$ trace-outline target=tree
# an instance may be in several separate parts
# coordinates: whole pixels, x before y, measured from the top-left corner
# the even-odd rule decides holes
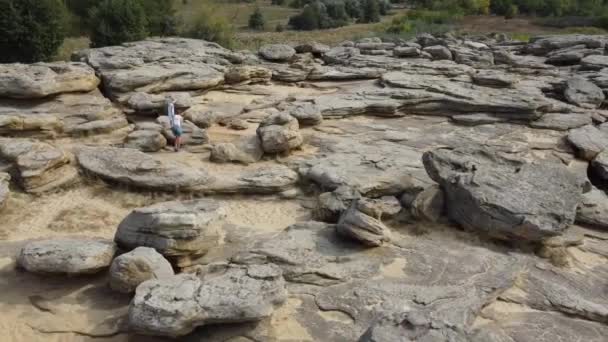
[[[134,41],[144,39],[147,35],[147,23],[146,14],[140,1],[136,0],[103,0],[99,5],[91,10],[90,14],[91,36],[91,45],[94,47],[100,47],[112,45],[118,45],[130,41]]]
[[[215,15],[214,6],[203,6],[196,15],[194,22],[190,26],[186,28],[185,35],[191,38],[202,39],[214,42],[228,48],[234,47],[235,41],[235,28],[226,17]]]
[[[505,15],[505,19],[511,19],[515,17],[518,13],[518,9],[517,5],[513,4],[511,4],[508,8],[504,15]]]
[[[362,15],[360,19],[361,22],[365,23],[380,22],[380,10],[378,0],[362,0],[362,8],[363,6]]]
[[[175,35],[177,31],[175,13],[171,0],[139,0],[141,3],[145,12],[148,24],[147,27],[149,34],[156,36],[164,36]]]
[[[66,10],[62,0],[0,0],[0,63],[19,62],[27,63],[50,60],[64,40],[65,36]]]
[[[265,20],[261,11],[259,7],[256,7],[255,11],[253,12],[249,18],[249,21],[248,26],[250,29],[259,30],[263,30],[265,26]]]

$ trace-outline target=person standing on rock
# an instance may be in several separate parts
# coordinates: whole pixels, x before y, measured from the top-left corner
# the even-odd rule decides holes
[[[182,125],[183,119],[181,115],[175,113],[175,103],[173,99],[169,98],[167,100],[167,115],[168,115],[171,127],[171,130],[175,137],[174,144],[174,148],[177,153],[181,147],[181,137],[183,133]]]

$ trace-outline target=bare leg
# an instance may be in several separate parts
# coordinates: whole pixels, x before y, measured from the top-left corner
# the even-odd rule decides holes
[[[181,138],[182,140],[181,136],[179,137],[177,137],[176,140],[176,148],[178,152],[181,148]]]

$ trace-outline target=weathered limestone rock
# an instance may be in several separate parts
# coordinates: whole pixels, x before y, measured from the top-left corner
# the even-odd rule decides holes
[[[608,146],[608,134],[598,129],[592,125],[587,125],[582,127],[570,130],[570,131],[567,137],[568,141],[576,148],[578,156],[583,159],[588,160],[592,160]]]
[[[354,202],[349,209],[344,212],[336,227],[336,231],[340,234],[344,236],[358,241],[365,245],[372,246],[381,246],[384,242],[389,241],[391,235],[389,229],[379,220],[361,211],[358,207],[358,203]]]
[[[144,247],[138,247],[130,252],[121,255],[115,258],[110,266],[109,275],[109,285],[115,291],[126,293],[132,293],[142,283],[147,280],[168,278],[174,275],[174,271],[170,263],[160,254],[152,248]]]
[[[261,122],[257,130],[257,133],[260,138],[264,152],[269,153],[283,153],[299,147],[303,144],[303,138],[299,131],[299,125],[297,119],[286,113],[277,113],[268,117]]]
[[[111,46],[80,51],[74,54],[73,59],[85,62],[94,68],[101,77],[106,91],[114,98],[118,98],[133,92],[142,92],[152,94],[167,92],[205,90],[221,85],[224,81],[224,73],[232,62],[241,62],[247,57],[223,48],[217,44],[201,40],[181,38],[153,38],[142,41],[126,43],[120,46]]]
[[[444,46],[439,45],[435,45],[433,46],[429,46],[424,48],[423,51],[428,53],[432,56],[434,60],[452,60],[453,58],[452,52],[446,47]]]
[[[394,196],[382,196],[384,197],[372,199],[363,197],[357,200],[357,209],[363,213],[368,215],[379,220],[385,219],[389,219],[393,218],[400,212],[402,208],[401,204],[398,199]]]
[[[293,58],[296,53],[296,50],[290,46],[285,44],[268,44],[270,45],[265,45],[260,48],[259,53],[261,57],[270,61],[283,62],[288,61]]]
[[[606,67],[608,67],[608,56],[602,55],[590,55],[588,56],[583,58],[580,63],[583,70],[593,70],[597,71],[602,69]]]
[[[298,180],[298,174],[287,166],[281,165],[267,167],[248,168],[243,171],[217,174],[213,181],[201,188],[201,192],[209,194],[272,194],[281,193],[293,189]]]
[[[285,111],[290,115],[297,119],[299,124],[302,126],[314,126],[320,124],[323,120],[323,116],[320,109],[317,105],[307,102],[297,102],[289,104],[289,105]]]
[[[167,146],[167,141],[165,137],[158,131],[150,130],[138,130],[129,134],[126,139],[124,147],[128,148],[137,149],[144,152],[154,152],[158,151],[162,149]]]
[[[592,109],[597,108],[601,105],[605,98],[604,94],[600,88],[593,83],[581,77],[574,77],[567,81],[564,93],[565,98],[571,103],[583,108],[587,108]]]
[[[192,99],[189,93],[181,92],[169,92],[162,94],[151,94],[144,92],[135,92],[120,101],[138,114],[146,114],[155,117],[160,114],[165,115],[167,99],[169,96],[174,102],[175,109],[184,109],[189,108],[192,104]]]
[[[608,229],[608,196],[603,191],[593,187],[591,191],[583,194],[582,201],[577,210],[576,222],[587,224],[599,228]]]
[[[115,237],[115,241],[120,247],[128,250],[143,246],[153,248],[165,257],[175,259],[179,266],[184,265],[188,262],[188,258],[203,255],[212,247],[218,245],[220,230],[227,212],[213,200],[202,199],[200,200],[161,202],[154,205],[133,210],[119,225]]]
[[[17,64],[4,64],[0,65],[0,98],[32,99],[39,98],[43,98],[52,95],[71,92],[88,92],[96,89],[100,81],[96,76],[94,70],[85,64],[81,63],[74,63],[59,62],[55,63]]]
[[[18,257],[17,262],[19,266],[30,272],[41,273],[57,273],[73,275],[97,273],[109,267],[116,251],[116,246],[111,241],[96,239],[89,239],[63,238],[61,239],[54,239],[34,241],[27,243],[22,249]]]
[[[137,150],[125,148],[101,147],[84,147],[77,150],[76,157],[81,167],[87,172],[108,181],[153,190],[176,191],[192,191],[209,182],[211,178],[205,171],[189,167],[175,162],[165,163],[155,158]]]
[[[408,58],[419,57],[421,53],[420,49],[416,47],[397,47],[393,50],[393,54],[395,57],[402,58]]]
[[[356,48],[352,47],[342,47],[338,46],[340,47],[335,47],[326,52],[323,56],[323,60],[328,64],[344,64],[352,57],[356,56],[360,54],[360,50]]]
[[[316,42],[311,42],[309,43],[301,44],[295,47],[296,52],[299,53],[311,53],[315,55],[321,55],[325,53],[330,50],[330,47],[324,44],[323,44]]]
[[[574,222],[577,206],[580,201],[582,190],[582,184],[564,165],[556,163],[530,163],[514,160],[495,151],[463,148],[454,150],[440,149],[424,154],[423,159],[425,167],[430,177],[441,185],[445,192],[448,216],[466,228],[480,230],[493,236],[508,239],[540,240],[560,234]]]
[[[185,335],[199,326],[220,323],[234,323],[258,321],[271,315],[277,306],[283,303],[287,296],[281,270],[272,264],[264,265],[239,266],[229,265],[227,269],[206,275],[201,279],[189,274],[180,274],[167,279],[147,281],[138,287],[129,311],[129,326],[137,332],[143,334],[175,337]]]
[[[339,66],[316,66],[310,70],[306,78],[308,81],[338,81],[355,80],[376,79],[380,77],[384,71],[384,70],[376,68],[367,68],[369,67],[358,68],[343,66],[337,65]]]
[[[78,177],[78,172],[70,163],[70,158],[69,154],[60,149],[49,144],[27,139],[0,139],[0,160],[12,165],[10,172],[13,173],[15,179],[26,192],[35,193],[40,193],[68,186],[74,183]]]
[[[565,131],[572,129],[581,127],[592,124],[592,120],[591,116],[581,113],[545,113],[540,119],[533,121],[529,123],[530,127],[537,128]]]
[[[361,197],[357,191],[347,186],[341,186],[331,192],[323,193],[319,195],[317,205],[313,213],[314,219],[325,222],[334,223],[338,221],[344,211],[350,207],[353,201]]]
[[[532,43],[527,45],[524,49],[528,52],[538,56],[545,55],[552,51],[566,48],[581,45],[591,49],[603,47],[605,44],[605,40],[601,36],[585,35],[556,35],[554,36],[542,37],[539,39],[535,39]]]
[[[492,52],[485,49],[480,50],[478,49],[473,49],[462,46],[457,47],[452,47],[451,52],[454,57],[455,62],[479,68],[484,67],[490,67],[494,65],[494,56]]]
[[[445,211],[445,206],[446,206],[444,193],[440,186],[435,185],[425,189],[416,196],[412,203],[410,209],[415,218],[432,222],[436,222],[440,220]]]
[[[50,138],[65,136],[79,137],[77,136],[108,133],[127,128],[128,124],[124,114],[96,89],[86,93],[65,93],[52,97],[41,99],[0,99],[0,134],[8,136]]]
[[[243,66],[236,66],[227,71],[224,76],[226,84],[247,83],[266,83],[270,81],[272,77],[272,71],[266,68],[259,66],[241,65]]]
[[[211,151],[210,160],[218,163],[235,162],[246,164],[250,164],[259,161],[262,157],[264,152],[259,139],[257,136],[248,137],[236,143],[222,143],[213,145]]]
[[[479,70],[471,76],[474,83],[478,85],[485,86],[503,88],[507,87],[511,87],[517,82],[517,78],[513,76],[499,71],[491,70]]]
[[[608,180],[608,151],[604,150],[596,155],[591,162],[590,167],[591,170],[595,176],[602,180]]]

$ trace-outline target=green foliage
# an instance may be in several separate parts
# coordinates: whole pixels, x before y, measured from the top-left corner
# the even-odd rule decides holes
[[[111,45],[118,45],[130,41],[141,40],[147,36],[147,21],[145,11],[140,1],[136,0],[103,0],[98,6],[92,9],[90,13],[91,33],[91,45],[94,47],[101,47]]]
[[[252,14],[249,19],[248,26],[250,28],[256,30],[263,30],[265,26],[265,20],[261,11],[259,7],[256,7],[255,11]]]
[[[228,48],[234,47],[235,43],[235,28],[231,23],[229,19],[224,17],[215,15],[213,6],[204,6],[196,15],[194,22],[187,27],[185,27],[182,34],[188,37],[193,38],[206,40],[214,42]]]
[[[0,0],[0,62],[4,63],[17,62],[23,62],[27,63],[50,60],[53,56],[65,38],[66,10],[62,0]]]
[[[401,16],[393,18],[391,22],[386,28],[386,32],[393,35],[404,36],[412,36],[422,32],[435,34],[448,32],[453,29],[454,25],[458,20],[462,19],[462,14],[446,11],[412,10]]]
[[[150,35],[159,36],[164,36],[175,35],[177,30],[177,24],[174,10],[172,4],[172,0],[132,0],[135,1],[140,1],[145,12],[148,25],[147,24],[147,29]]]
[[[362,10],[363,14],[360,18],[360,21],[364,23],[379,22],[380,20],[380,8],[378,0],[362,0]]]
[[[505,15],[505,19],[511,19],[515,17],[518,13],[518,9],[517,5],[513,4],[511,4],[506,11]]]

